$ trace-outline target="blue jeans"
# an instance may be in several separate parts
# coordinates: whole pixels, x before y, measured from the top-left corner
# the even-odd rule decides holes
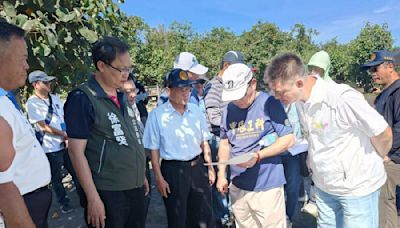
[[[294,156],[293,157],[290,153],[286,153],[281,156],[283,165],[286,182],[284,188],[286,195],[286,213],[290,221],[293,221],[293,218],[297,210],[298,200],[300,192],[302,181],[302,177],[300,171],[300,160],[298,155]]]
[[[217,191],[216,185],[215,183],[212,187],[212,200],[214,216],[215,217],[217,221],[221,222],[223,224],[227,222],[228,222],[230,214],[229,212],[231,205],[229,197],[229,193],[224,195]],[[213,135],[210,141],[209,142],[211,151],[212,159],[213,161],[217,161],[218,150],[219,148],[220,138],[214,135]],[[227,177],[229,180],[229,170],[227,172]],[[217,173],[218,170],[217,167],[214,167]],[[229,169],[230,168],[228,166],[227,169]]]
[[[49,161],[51,170],[51,181],[52,187],[54,191],[56,194],[57,199],[60,205],[64,205],[69,203],[69,199],[66,196],[66,192],[63,185],[62,181],[63,177],[62,172],[62,168],[64,164],[64,157],[66,152],[64,149],[56,152],[46,153],[46,155]]]
[[[319,215],[317,222],[318,228],[328,228],[332,227],[342,228],[346,227],[378,228],[379,224],[379,198],[380,190],[378,190],[365,196],[359,197],[349,197],[332,195],[325,192],[318,188],[316,188],[316,198]]]

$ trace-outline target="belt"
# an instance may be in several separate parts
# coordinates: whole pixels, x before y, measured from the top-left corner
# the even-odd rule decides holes
[[[28,193],[24,194],[24,196],[30,195],[35,193],[39,193],[45,191],[49,189],[49,185],[45,185],[45,186],[39,188],[35,190]]]
[[[185,161],[177,160],[163,160],[163,162],[167,162],[169,163],[173,162],[180,163],[190,163],[191,166],[194,166],[200,162],[202,154],[198,154],[200,155],[195,156],[193,159]]]

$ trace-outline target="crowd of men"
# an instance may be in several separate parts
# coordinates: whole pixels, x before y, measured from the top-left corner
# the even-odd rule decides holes
[[[27,79],[33,88],[33,94],[26,103],[27,119],[11,92],[25,85],[29,68],[27,61],[28,54],[24,30],[6,22],[0,22],[0,149],[0,213],[7,227],[47,227],[48,214],[52,199],[51,185],[63,214],[72,211],[62,180],[62,167],[66,168],[73,178],[88,227],[144,228],[150,197],[150,160],[157,188],[164,202],[169,227],[287,227],[296,216],[299,198],[305,191],[310,193],[303,211],[316,215],[318,227],[397,227],[396,186],[400,184],[400,89],[399,75],[396,71],[399,61],[398,56],[383,50],[372,53],[370,61],[362,66],[382,88],[372,108],[362,94],[347,85],[334,82],[329,75],[330,61],[329,54],[324,51],[316,52],[305,66],[300,56],[290,53],[275,56],[265,71],[263,82],[258,82],[253,70],[240,51],[228,51],[222,56],[218,75],[209,80],[206,75],[209,69],[201,64],[193,54],[188,52],[179,52],[169,71],[165,76],[163,92],[157,107],[147,114],[145,88],[133,76],[133,64],[129,55],[129,46],[116,37],[106,37],[94,43],[91,50],[94,71],[85,82],[70,92],[64,104],[58,96],[51,93],[51,84],[56,78],[38,70],[32,71]],[[303,184],[312,177],[311,191]],[[259,83],[264,83],[268,89],[259,91]]]

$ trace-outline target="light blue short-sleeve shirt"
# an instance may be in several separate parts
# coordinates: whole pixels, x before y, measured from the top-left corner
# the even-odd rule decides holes
[[[185,111],[182,115],[176,111],[169,101],[157,107],[150,113],[146,123],[143,140],[145,148],[152,150],[159,150],[161,158],[167,160],[176,160],[187,161],[192,159],[202,152],[201,143],[210,139],[211,135],[208,129],[207,122],[203,112],[194,104],[188,103]]]

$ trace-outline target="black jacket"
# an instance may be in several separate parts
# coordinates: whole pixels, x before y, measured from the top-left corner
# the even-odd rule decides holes
[[[375,104],[381,99],[385,99],[383,109],[383,113],[381,113],[384,117],[384,118],[392,129],[393,135],[393,144],[391,149],[388,155],[395,163],[400,164],[400,88],[400,79],[394,82],[387,88],[386,88],[384,92],[387,92],[387,96],[382,96],[381,98],[382,93],[375,99]]]

